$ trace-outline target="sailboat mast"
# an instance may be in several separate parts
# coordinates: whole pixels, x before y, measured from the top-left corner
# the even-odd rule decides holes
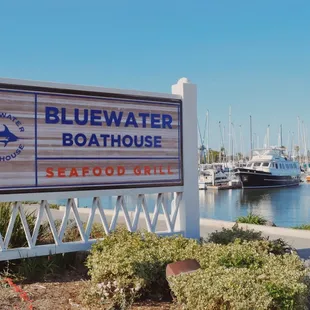
[[[253,143],[252,128],[252,118],[250,114],[250,158],[252,158],[253,148]]]
[[[231,106],[229,106],[229,132],[228,136],[229,140],[229,151],[228,149],[229,159],[228,159],[230,162],[231,150],[232,152],[231,147]]]
[[[300,120],[298,115],[297,119],[297,123],[298,127],[297,125],[298,133],[298,139],[297,137],[298,141],[298,154],[297,152],[298,159],[299,164],[300,162],[300,151],[301,147],[300,142]]]
[[[207,136],[207,141],[206,145],[207,149],[207,162],[210,163],[209,158],[210,160],[209,152],[210,154],[209,149],[209,110],[207,110],[206,116],[206,120]]]

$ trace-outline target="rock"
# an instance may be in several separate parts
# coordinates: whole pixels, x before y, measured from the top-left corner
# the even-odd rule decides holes
[[[166,270],[166,277],[168,277],[174,275],[174,276],[178,275],[182,273],[187,273],[195,271],[199,269],[200,269],[200,264],[194,259],[188,259],[186,260],[180,261],[173,263],[167,265]]]

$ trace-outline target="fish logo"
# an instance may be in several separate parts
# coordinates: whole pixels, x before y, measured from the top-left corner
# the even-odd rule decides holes
[[[11,132],[7,126],[3,124],[4,128],[4,130],[2,131],[0,131],[0,143],[3,143],[4,145],[5,148],[8,144],[9,143],[18,141],[20,138],[16,136],[16,135]]]

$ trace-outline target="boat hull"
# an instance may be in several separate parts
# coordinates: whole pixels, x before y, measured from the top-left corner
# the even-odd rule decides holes
[[[268,188],[283,187],[296,186],[300,184],[300,176],[296,175],[297,176],[285,175],[280,176],[278,175],[272,175],[271,173],[259,171],[253,171],[245,169],[239,169],[236,173],[239,177],[242,184],[242,188]]]

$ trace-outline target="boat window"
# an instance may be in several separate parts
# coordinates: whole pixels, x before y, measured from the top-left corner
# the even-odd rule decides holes
[[[261,165],[261,163],[259,162],[255,162],[254,165],[254,167],[257,167]]]
[[[252,165],[252,163],[249,163],[245,166],[247,167],[251,167]]]
[[[289,169],[289,165],[287,164],[286,163],[286,168]]]
[[[276,162],[275,167],[276,165],[276,169],[278,169],[278,164]]]
[[[269,162],[264,162],[262,166],[264,167],[268,167],[269,166]]]

